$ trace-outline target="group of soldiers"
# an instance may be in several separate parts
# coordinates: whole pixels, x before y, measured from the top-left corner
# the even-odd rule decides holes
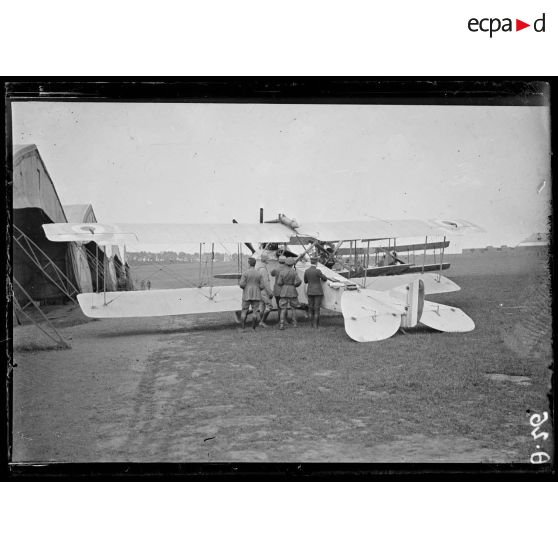
[[[251,256],[248,260],[249,268],[241,276],[239,286],[243,291],[241,317],[241,330],[245,330],[248,312],[251,308],[254,315],[252,325],[254,329],[258,326],[267,327],[266,321],[273,307],[274,297],[279,313],[279,329],[283,330],[285,326],[288,308],[292,310],[292,326],[297,328],[297,309],[301,307],[298,297],[297,288],[302,282],[295,268],[295,258],[280,255],[278,259],[279,266],[271,271],[271,276],[275,277],[275,282],[272,290],[268,271],[265,265],[268,260],[264,253],[262,259],[263,267],[256,269],[256,259]],[[321,282],[328,279],[316,266],[318,259],[314,257],[310,259],[311,266],[304,272],[304,283],[308,285],[307,289],[308,305],[308,315],[313,328],[319,328],[320,309],[324,293]]]
[[[151,281],[148,279],[147,281],[143,280],[141,281],[140,286],[140,290],[150,290],[151,288]]]

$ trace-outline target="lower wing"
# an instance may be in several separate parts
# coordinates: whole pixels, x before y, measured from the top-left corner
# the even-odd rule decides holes
[[[238,286],[211,287],[132,291],[125,291],[101,293],[84,293],[77,296],[81,309],[86,316],[93,318],[110,318],[147,317],[205,313],[235,311],[240,309],[242,293]]]

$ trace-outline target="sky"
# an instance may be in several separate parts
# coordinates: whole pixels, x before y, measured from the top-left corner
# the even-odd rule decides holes
[[[201,223],[258,222],[260,206],[269,220],[281,212],[300,221],[333,221],[416,218],[467,219],[487,230],[484,234],[452,239],[454,248],[494,245],[515,245],[534,232],[545,231],[550,210],[550,127],[548,107],[493,106],[240,104],[108,103],[21,102],[12,104],[12,136],[14,144],[36,143],[63,204],[91,203],[100,223]]]

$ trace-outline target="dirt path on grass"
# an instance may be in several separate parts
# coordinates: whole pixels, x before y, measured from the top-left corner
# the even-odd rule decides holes
[[[105,461],[164,461],[219,462],[242,461],[370,462],[528,462],[532,444],[526,409],[544,406],[544,378],[521,382],[494,381],[487,372],[510,372],[511,356],[495,355],[488,368],[472,369],[467,358],[479,343],[478,337],[445,337],[425,331],[374,344],[355,344],[345,336],[340,315],[324,316],[322,331],[316,332],[303,323],[299,329],[238,332],[227,315],[95,321],[61,329],[71,339],[72,350],[15,353],[14,386],[14,461],[100,462]],[[442,368],[436,351],[442,347],[451,357]]]

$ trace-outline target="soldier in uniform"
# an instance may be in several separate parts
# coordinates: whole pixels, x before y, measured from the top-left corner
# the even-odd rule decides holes
[[[281,288],[278,283],[278,278],[279,274],[286,272],[288,268],[285,264],[287,258],[283,255],[278,256],[279,267],[274,269],[270,273],[271,276],[275,277],[275,281],[273,289],[273,295],[275,298],[278,311],[280,313],[280,296]]]
[[[243,273],[240,279],[239,286],[243,291],[241,317],[241,327],[244,332],[248,311],[251,307],[254,314],[254,318],[252,326],[255,330],[260,318],[260,312],[261,292],[265,287],[261,274],[255,269],[256,259],[252,257],[248,259],[249,269]]]
[[[266,320],[273,306],[272,302],[273,294],[270,283],[269,273],[267,269],[266,264],[269,259],[268,255],[264,252],[261,256],[262,265],[258,270],[262,278],[264,286],[261,292],[261,300],[260,305],[261,319],[259,323],[260,327],[267,327]]]
[[[280,324],[279,328],[283,331],[288,308],[292,308],[292,321],[293,327],[297,327],[297,321],[296,310],[300,305],[298,298],[298,294],[296,289],[302,282],[297,273],[294,267],[295,260],[289,256],[286,260],[287,271],[278,274],[277,283],[281,289],[280,294]]]
[[[327,278],[316,266],[319,258],[313,257],[310,259],[311,265],[304,273],[304,281],[307,285],[308,309],[312,327],[317,329],[319,326],[320,310],[324,294],[321,282],[327,280]]]

